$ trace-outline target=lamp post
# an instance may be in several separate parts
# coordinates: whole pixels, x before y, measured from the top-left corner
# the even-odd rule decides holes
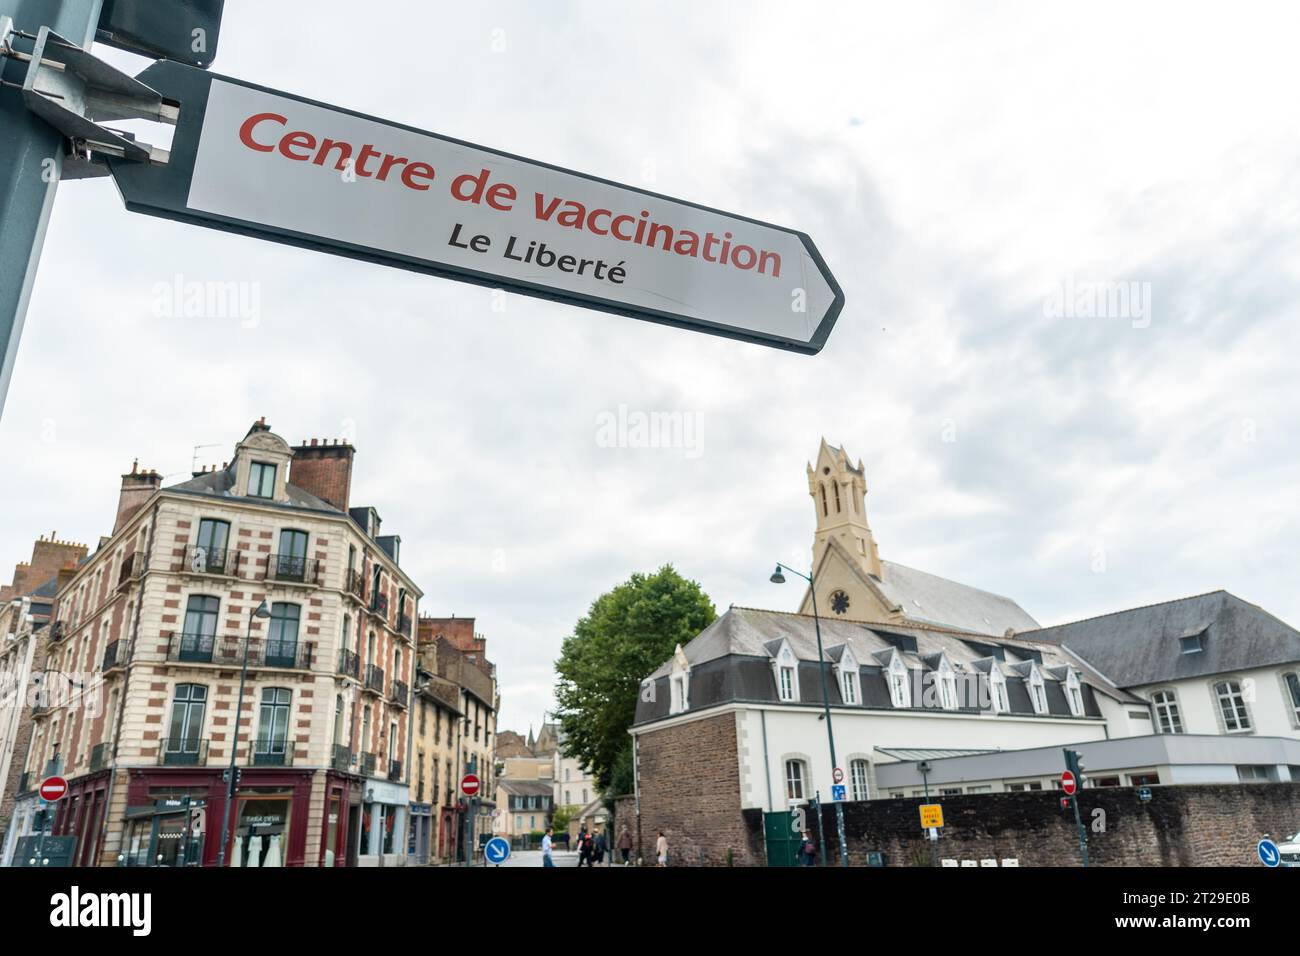
[[[771,583],[784,584],[785,580],[782,570],[789,571],[809,582],[818,652],[818,660],[824,707],[824,718],[826,725],[832,774],[837,767],[824,654],[815,594],[815,583],[812,570],[807,575],[777,562],[775,570],[770,579]],[[847,845],[841,801],[835,800],[837,827],[841,866],[848,867]],[[820,804],[818,814],[820,820]]]
[[[236,766],[239,729],[247,671],[251,630],[254,618],[266,619],[272,616],[264,598],[256,609],[250,612],[242,656],[240,678],[234,724],[230,746],[231,750],[229,767],[227,774],[227,790],[216,866],[220,868],[224,866],[229,835],[228,831],[232,806],[236,789]]]

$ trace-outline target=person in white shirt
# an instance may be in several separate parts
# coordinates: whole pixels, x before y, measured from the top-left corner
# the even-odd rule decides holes
[[[543,867],[554,867],[552,856],[552,847],[553,843],[552,838],[553,828],[547,827],[542,841]]]

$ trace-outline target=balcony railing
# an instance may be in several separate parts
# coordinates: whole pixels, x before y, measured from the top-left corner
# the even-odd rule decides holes
[[[375,614],[386,619],[387,618],[389,605],[387,595],[381,592],[373,595],[369,607],[370,611]]]
[[[279,554],[270,554],[268,558],[265,580],[315,585],[319,584],[320,565],[318,560],[303,556]]]
[[[89,772],[95,772],[104,769],[107,764],[108,750],[108,742],[102,742],[91,748],[89,759]]]
[[[200,546],[191,546],[187,551],[182,570],[197,574],[209,574],[227,576],[237,576],[243,553],[237,549],[211,548]]]
[[[337,673],[344,676],[349,676],[358,680],[360,679],[360,658],[356,653],[346,649],[340,651],[337,669]]]
[[[119,586],[139,579],[147,569],[148,559],[147,552],[135,552],[124,559],[119,576]]]
[[[266,739],[259,739],[254,742],[252,754],[252,765],[257,766],[292,766],[294,754],[294,744],[286,740]]]
[[[395,760],[390,760],[388,770],[388,779],[391,781],[401,781],[403,766],[401,761]]]
[[[392,682],[390,697],[391,702],[399,707],[408,708],[409,692],[409,687],[402,681],[395,678]]]
[[[349,569],[347,574],[346,589],[347,593],[359,601],[365,603],[366,585],[365,576],[359,571],[355,569]]]
[[[348,747],[336,744],[332,746],[331,759],[331,768],[340,772],[351,772],[353,752]]]
[[[120,640],[113,640],[105,649],[101,668],[103,672],[107,672],[116,667],[124,664],[124,661],[119,659],[120,644]]]
[[[360,755],[359,770],[362,776],[373,777],[375,773],[376,763],[376,755],[373,753],[362,752]]]
[[[182,738],[184,739],[164,739],[160,741],[158,754],[159,764],[166,766],[203,766],[207,759],[209,740],[203,739]]]
[[[176,663],[211,663],[234,667],[243,666],[245,640],[231,636],[173,633],[169,637],[167,660]],[[314,644],[297,641],[247,638],[249,667],[264,668],[311,669],[314,657]]]
[[[409,638],[412,636],[412,620],[410,616],[405,614],[399,614],[398,619],[397,630]]]
[[[383,669],[374,665],[367,665],[366,669],[364,686],[368,690],[383,695],[385,687],[385,673]]]

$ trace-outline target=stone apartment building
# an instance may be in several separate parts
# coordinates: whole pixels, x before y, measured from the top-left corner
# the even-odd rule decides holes
[[[46,644],[45,637],[60,574],[68,575],[87,554],[86,545],[58,540],[53,532],[48,539],[43,536],[33,546],[32,561],[17,564],[10,584],[0,586],[0,842],[0,865],[9,865],[17,838],[30,834],[37,805],[35,790],[40,774],[24,773],[33,725],[32,710],[45,669]]]
[[[465,857],[466,847],[477,852],[480,834],[490,832],[496,803],[497,776],[495,770],[496,717],[500,701],[495,665],[486,658],[486,638],[475,630],[475,618],[442,617],[421,617],[417,625],[420,712],[416,714],[414,773],[419,820],[412,836],[413,855],[420,860],[454,861]],[[460,780],[471,771],[481,780],[476,801],[467,800],[460,790]]]
[[[48,696],[37,709],[25,773],[60,761],[70,790],[60,805],[53,833],[76,837],[75,863],[84,865],[215,865],[226,795],[223,773],[235,748],[239,785],[230,817],[228,866],[390,865],[404,861],[409,800],[407,767],[419,589],[401,567],[400,536],[382,533],[377,510],[350,504],[354,447],[315,440],[291,447],[261,420],[237,444],[230,462],[164,488],[159,474],[134,467],[124,477],[111,535],[59,585],[48,637],[47,689],[68,684],[72,692]],[[248,669],[242,709],[235,715],[242,660]]]

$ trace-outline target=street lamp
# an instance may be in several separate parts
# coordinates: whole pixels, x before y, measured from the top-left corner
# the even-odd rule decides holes
[[[264,598],[256,609],[250,612],[242,656],[240,678],[235,715],[235,721],[230,744],[231,752],[227,778],[227,790],[217,860],[217,868],[224,867],[229,836],[228,831],[232,804],[234,800],[236,785],[236,766],[239,729],[247,671],[251,630],[254,618],[266,619],[272,616]]]
[[[818,651],[818,662],[823,696],[824,712],[823,717],[826,723],[832,773],[837,767],[826,673],[825,660],[815,597],[815,583],[813,573],[804,574],[778,562],[770,579],[771,583],[782,584],[786,581],[782,571],[787,570],[809,582]],[[841,866],[848,866],[847,847],[843,815],[842,801],[834,800],[836,814]]]

